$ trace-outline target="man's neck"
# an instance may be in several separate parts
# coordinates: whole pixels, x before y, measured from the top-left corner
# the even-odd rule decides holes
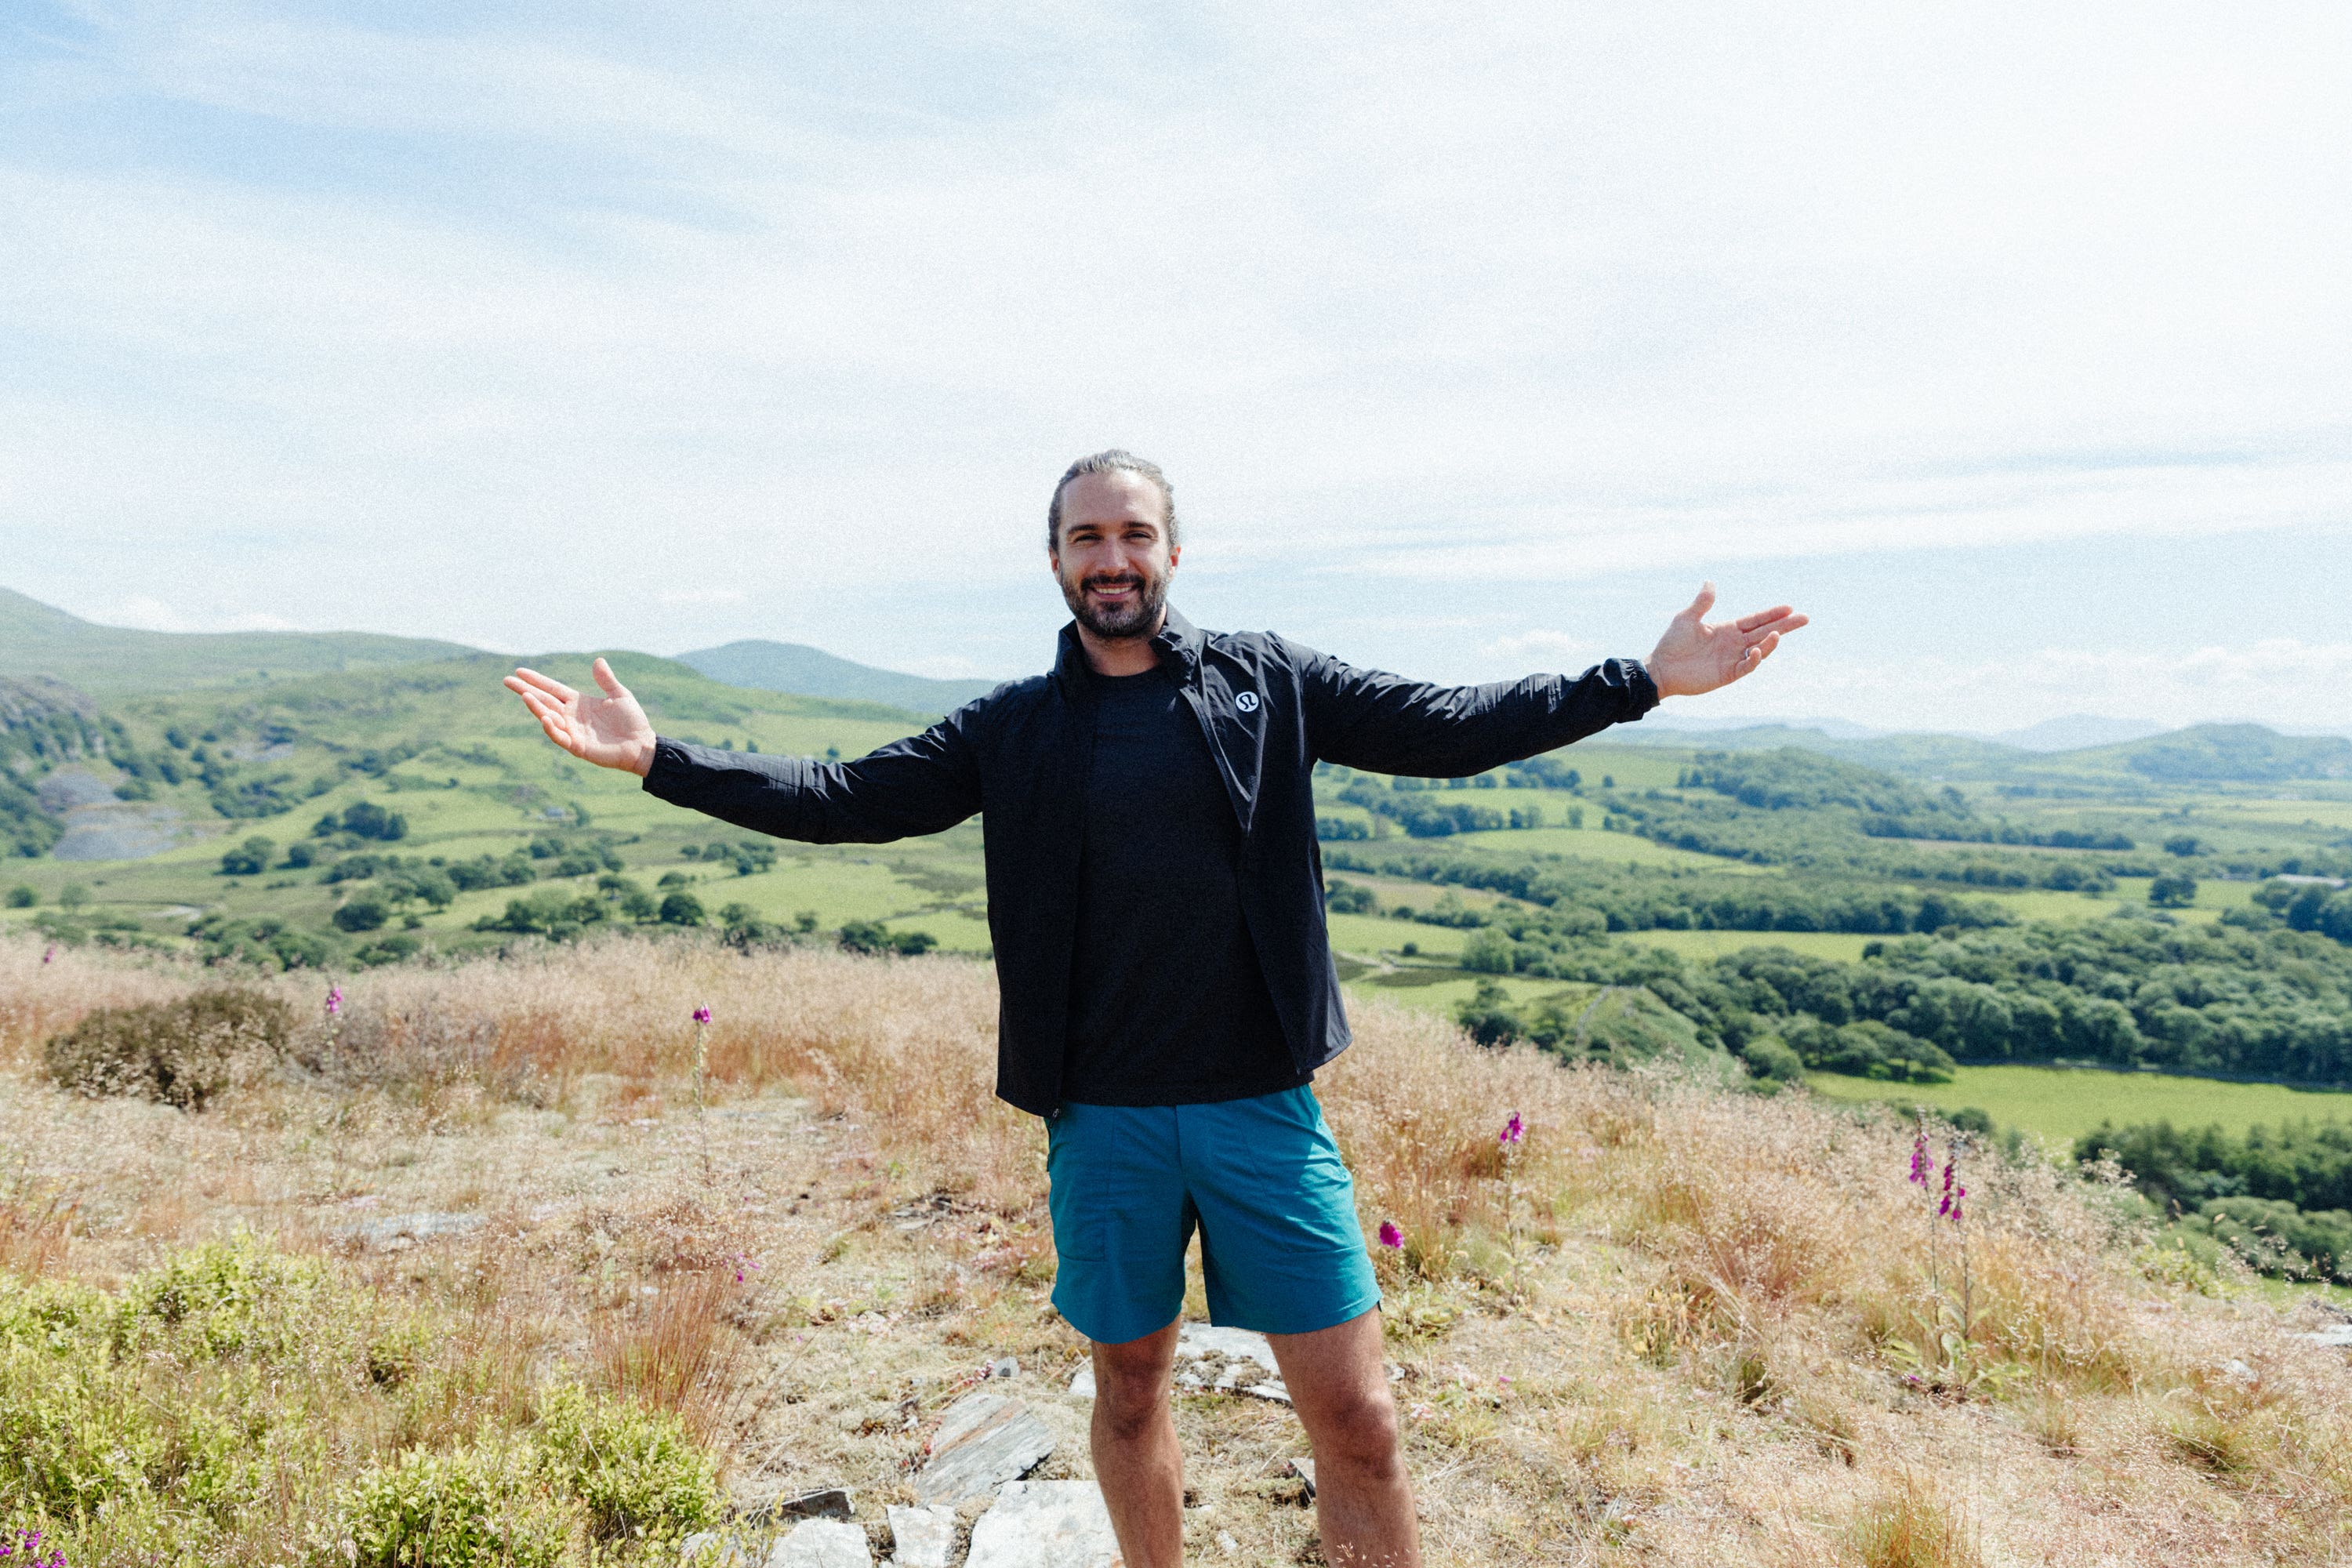
[[[1079,623],[1076,628],[1091,671],[1097,675],[1114,678],[1145,674],[1157,668],[1159,659],[1151,640],[1165,624],[1165,611],[1150,632],[1133,637],[1104,638]]]

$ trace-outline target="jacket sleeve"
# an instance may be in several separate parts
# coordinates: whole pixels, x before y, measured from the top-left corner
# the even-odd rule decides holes
[[[1658,693],[1645,668],[1635,659],[1609,659],[1575,677],[1539,674],[1514,682],[1447,688],[1356,668],[1309,649],[1296,647],[1309,742],[1318,759],[1379,773],[1438,777],[1465,777],[1574,742],[1615,723],[1637,720],[1658,704]]]
[[[881,842],[943,831],[982,809],[982,781],[970,738],[961,726],[961,710],[919,734],[894,742],[854,761],[840,763],[726,751],[660,738],[643,788],[660,798],[753,831],[807,843]]]

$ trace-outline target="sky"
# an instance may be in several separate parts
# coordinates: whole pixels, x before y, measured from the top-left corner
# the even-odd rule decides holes
[[[1008,677],[1043,668],[1065,611],[1043,567],[1044,503],[1072,457],[1123,445],[1169,468],[1186,534],[1174,598],[1203,626],[1269,627],[1355,662],[1469,681],[1642,654],[1705,577],[1730,612],[1793,601],[1817,620],[1748,682],[1674,706],[1696,717],[1833,716],[1878,728],[1999,731],[2070,713],[2352,727],[2352,9],[2340,4],[1850,5],[946,5],[415,3],[395,6],[14,0],[0,15],[0,584],[98,621],[168,629],[366,628],[512,649],[680,650],[767,637],[929,675]]]

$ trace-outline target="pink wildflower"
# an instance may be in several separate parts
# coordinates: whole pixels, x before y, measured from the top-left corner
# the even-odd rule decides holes
[[[338,984],[332,984],[327,994],[324,1006],[326,1016],[331,1018],[339,1016],[342,1005],[342,994]]]
[[[45,949],[41,961],[44,965],[51,963],[56,956],[56,947],[52,944]]]
[[[693,1013],[693,1021],[699,1025],[708,1025],[711,1020],[711,1010],[707,1006],[698,1006]]]
[[[1404,1243],[1404,1234],[1391,1221],[1384,1221],[1381,1225],[1378,1235],[1380,1242],[1383,1247],[1392,1249],[1402,1248]]]
[[[1515,1110],[1511,1115],[1508,1121],[1498,1135],[1498,1142],[1506,1148],[1518,1144],[1524,1136],[1524,1123],[1520,1114]]]
[[[1927,1138],[1923,1125],[1916,1134],[1908,1181],[1926,1188],[1929,1183],[1929,1175],[1933,1163],[1929,1152]]]
[[[1952,1213],[1954,1205],[1954,1191],[1956,1173],[1956,1161],[1948,1158],[1942,1172],[1942,1194],[1938,1212],[1939,1217],[1948,1215]]]
[[[1968,1194],[1968,1188],[1964,1184],[1958,1186],[1949,1203],[1949,1215],[1953,1222],[1958,1224],[1962,1222],[1964,1215],[1963,1203]]]

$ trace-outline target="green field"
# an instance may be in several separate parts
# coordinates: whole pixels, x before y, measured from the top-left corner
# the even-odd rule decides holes
[[[1769,875],[1775,868],[1661,845],[1630,833],[1603,830],[1599,825],[1603,811],[1598,805],[1586,803],[1587,826],[1580,829],[1564,826],[1475,832],[1455,836],[1458,843],[1510,851],[1562,854],[1619,866],[1650,867]],[[1557,792],[1528,792],[1523,797],[1545,805],[1547,817],[1560,817],[1564,809],[1553,803],[1564,798]]]
[[[2352,1121],[2352,1093],[2297,1089],[2277,1085],[2236,1083],[2159,1074],[2013,1066],[1960,1067],[1948,1085],[1898,1085],[1818,1071],[1807,1075],[1813,1091],[1834,1100],[1927,1105],[1947,1110],[1973,1106],[1987,1112],[1996,1122],[2067,1142],[2107,1121],[2117,1125],[2168,1121],[2183,1127],[2218,1124],[2238,1132],[2252,1124],[2297,1120]]]
[[[1629,945],[1664,948],[1688,961],[1701,961],[1757,947],[1781,947],[1809,956],[1857,962],[1866,943],[1882,939],[1858,933],[1652,930],[1618,933],[1612,940]]]

